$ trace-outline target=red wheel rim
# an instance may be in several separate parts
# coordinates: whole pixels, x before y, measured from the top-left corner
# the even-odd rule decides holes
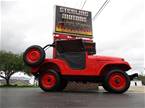
[[[54,87],[54,86],[56,83],[56,77],[54,75],[50,74],[44,74],[41,79],[41,83],[43,87],[49,89],[53,87]]]
[[[111,76],[109,78],[109,84],[113,89],[117,90],[121,90],[125,88],[126,84],[126,80],[125,76],[120,73],[115,73],[111,74]]]
[[[36,62],[40,59],[41,55],[40,51],[37,49],[30,49],[26,55],[26,60],[31,63],[35,63]]]

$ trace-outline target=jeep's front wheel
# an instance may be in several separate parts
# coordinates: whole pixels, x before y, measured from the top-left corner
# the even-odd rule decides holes
[[[40,73],[39,81],[39,85],[41,89],[47,92],[50,91],[57,91],[60,86],[60,77],[58,73],[56,71],[52,70],[48,70],[47,72]]]
[[[103,88],[109,92],[114,93],[123,93],[128,90],[128,89],[130,86],[130,81],[129,77],[126,73],[121,70],[117,69],[113,70],[107,73],[104,78],[102,86],[103,86]]]

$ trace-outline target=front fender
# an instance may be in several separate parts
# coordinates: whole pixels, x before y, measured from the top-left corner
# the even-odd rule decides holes
[[[101,68],[99,74],[100,75],[102,75],[106,72],[112,69],[117,68],[118,68],[126,72],[127,71],[131,69],[131,67],[128,62],[106,62],[108,63],[104,63]]]

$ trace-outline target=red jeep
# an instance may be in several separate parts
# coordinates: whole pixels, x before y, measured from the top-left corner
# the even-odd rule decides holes
[[[43,48],[37,45],[34,45],[28,48],[24,53],[24,61],[27,65],[31,67],[31,73],[39,79],[39,87],[45,91],[62,91],[67,85],[68,81],[85,82],[101,83],[105,90],[112,93],[122,93],[126,91],[127,91],[130,86],[130,82],[133,78],[137,76],[137,74],[129,75],[126,72],[130,69],[131,69],[130,65],[122,58],[111,57],[94,55],[92,54],[95,54],[95,43],[91,43],[91,47],[89,47],[88,43],[82,39],[72,39],[68,40],[55,40],[53,44],[51,44],[47,45]],[[49,47],[53,47],[54,51],[54,57],[52,58],[45,58],[45,50]]]

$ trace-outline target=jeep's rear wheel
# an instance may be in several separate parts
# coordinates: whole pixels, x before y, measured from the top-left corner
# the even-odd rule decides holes
[[[42,47],[37,45],[32,45],[34,46],[29,46],[31,47],[27,48],[23,55],[23,59],[25,63],[29,66],[37,66],[43,62],[45,57],[45,52]]]
[[[58,73],[56,71],[52,70],[48,70],[47,72],[44,72],[40,74],[39,81],[39,85],[41,89],[47,92],[50,91],[57,91],[60,86],[60,77]]]
[[[128,75],[124,72],[122,70],[116,69],[117,70],[113,70],[108,73],[107,73],[105,77],[102,85],[104,89],[112,93],[122,93],[126,91],[127,91],[130,86],[130,80]]]

